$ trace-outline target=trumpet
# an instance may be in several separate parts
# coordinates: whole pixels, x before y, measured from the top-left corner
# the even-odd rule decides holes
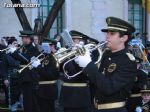
[[[6,50],[6,54],[8,50],[12,47],[14,46],[9,47],[11,46],[8,46],[7,48],[0,50],[0,52],[5,52]],[[21,46],[17,47],[17,50],[21,49],[23,46],[24,45],[19,45]]]
[[[30,68],[30,71],[32,69],[31,64],[42,56],[44,56],[44,57],[39,60],[41,61],[45,59],[45,55],[43,53],[43,52],[36,57],[33,58],[35,59],[31,59],[31,61],[25,66],[19,70],[18,69],[18,73],[20,73],[28,67]]]
[[[91,43],[87,44],[80,48],[78,48],[74,50],[73,49],[69,51],[66,49],[66,53],[64,50],[62,53],[55,53],[53,56],[56,61],[57,65],[58,68],[59,66],[59,65],[65,61],[65,60],[70,59],[64,63],[63,66],[63,70],[66,77],[71,78],[75,77],[81,73],[82,73],[83,70],[82,70],[75,74],[71,76],[69,75],[65,72],[65,68],[66,64],[67,64],[72,61],[80,55],[84,55],[86,51],[86,49],[88,49],[90,53],[91,52],[95,50],[98,50],[99,55],[97,61],[94,63],[97,64],[100,62],[103,52],[102,51],[103,46],[108,42],[106,41],[105,41],[101,43],[96,44],[98,45]]]
[[[6,51],[10,49],[8,46],[7,48],[0,50],[0,52],[2,52]]]

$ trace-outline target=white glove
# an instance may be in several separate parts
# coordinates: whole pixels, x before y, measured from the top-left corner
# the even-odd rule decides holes
[[[81,67],[86,67],[91,61],[90,52],[86,50],[86,51],[85,55],[81,56],[78,56],[74,61]]]
[[[142,111],[141,107],[136,107],[136,108],[135,112],[142,112]]]
[[[57,48],[59,48],[60,50],[61,46],[60,42],[57,42],[57,46],[56,44]]]
[[[14,46],[10,45],[9,48],[10,49],[6,52],[9,53],[13,53],[18,49]]]
[[[31,64],[33,68],[37,68],[41,63],[39,59],[34,59],[36,60],[32,61],[32,64]]]
[[[82,48],[83,46],[79,44],[75,44],[73,48],[72,46],[72,50],[77,50],[78,48]]]
[[[4,83],[7,88],[9,85],[9,81],[8,80],[4,80]]]

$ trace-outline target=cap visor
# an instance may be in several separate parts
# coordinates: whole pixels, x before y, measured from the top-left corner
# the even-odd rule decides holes
[[[19,35],[19,37],[27,37],[27,35]]]
[[[139,92],[144,93],[150,93],[150,90],[142,90]]]
[[[118,32],[120,30],[112,29],[101,29],[102,32],[110,32],[108,31],[113,32]]]

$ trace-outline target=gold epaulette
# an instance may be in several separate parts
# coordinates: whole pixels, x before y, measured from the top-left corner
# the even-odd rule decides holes
[[[129,58],[131,61],[135,61],[135,57],[130,53],[126,53]]]

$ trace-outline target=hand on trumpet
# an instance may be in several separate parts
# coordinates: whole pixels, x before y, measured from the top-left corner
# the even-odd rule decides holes
[[[135,112],[142,112],[142,108],[138,106],[138,108],[137,106]]]
[[[4,83],[7,88],[9,85],[9,81],[8,80],[4,80]]]
[[[34,57],[33,57],[31,59],[32,65],[31,63],[32,68],[37,68],[41,63],[41,62],[38,58]]]
[[[86,51],[84,55],[81,55],[74,59],[76,60],[74,60],[79,66],[84,68],[85,67],[92,61],[89,50],[87,48]]]
[[[13,45],[9,45],[8,48],[10,49],[6,52],[9,53],[14,53],[17,49],[18,48]]]

